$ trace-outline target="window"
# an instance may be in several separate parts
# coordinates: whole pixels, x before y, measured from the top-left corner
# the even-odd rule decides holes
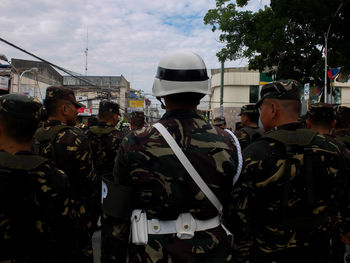
[[[257,85],[251,85],[249,89],[249,103],[256,103],[258,101],[259,97],[259,86]]]

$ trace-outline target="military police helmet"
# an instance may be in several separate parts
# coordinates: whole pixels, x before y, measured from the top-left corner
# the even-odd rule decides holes
[[[153,96],[160,97],[175,94],[188,92],[204,94],[210,94],[210,85],[205,63],[200,56],[192,52],[183,52],[179,53],[175,53],[167,55],[160,61],[154,81],[152,92]]]

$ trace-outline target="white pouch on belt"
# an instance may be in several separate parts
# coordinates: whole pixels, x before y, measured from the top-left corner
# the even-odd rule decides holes
[[[191,213],[181,213],[176,221],[176,227],[177,237],[180,239],[189,239],[193,238],[194,234],[196,230],[196,222]]]
[[[147,218],[146,214],[143,210],[139,209],[135,209],[132,213],[131,220],[131,225],[132,243],[136,244],[137,245],[143,245],[147,244],[148,240],[148,235]]]

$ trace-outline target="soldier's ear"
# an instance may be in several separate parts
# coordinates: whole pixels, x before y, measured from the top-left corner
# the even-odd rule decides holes
[[[330,127],[335,128],[337,121],[335,120],[333,120],[332,125],[332,126]]]
[[[309,119],[307,119],[305,120],[306,124],[306,127],[310,129],[311,127],[311,123]]]
[[[113,117],[113,121],[117,123],[119,118],[119,115],[118,114],[114,114]]]

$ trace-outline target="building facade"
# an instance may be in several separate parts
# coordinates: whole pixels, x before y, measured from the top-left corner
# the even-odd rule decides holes
[[[91,115],[97,115],[98,113],[99,102],[104,99],[108,100],[113,101],[119,104],[123,115],[127,110],[129,102],[130,86],[130,82],[126,80],[124,76],[79,76],[79,79],[71,76],[63,76],[63,85],[68,88],[72,89],[75,93],[76,97],[88,108],[91,109]]]

